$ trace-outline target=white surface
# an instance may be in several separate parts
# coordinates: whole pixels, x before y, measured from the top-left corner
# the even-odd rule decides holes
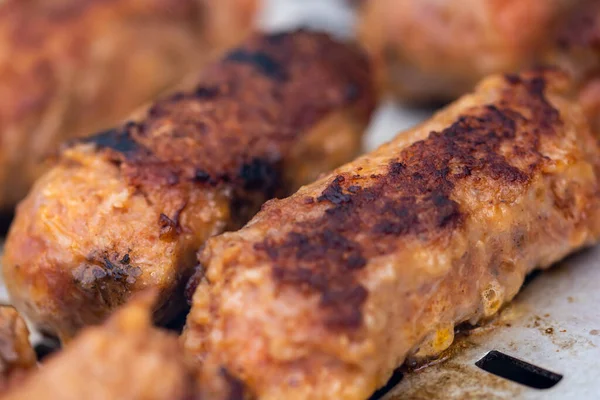
[[[265,6],[259,19],[259,23],[265,30],[274,31],[296,28],[318,28],[323,29],[338,36],[347,37],[351,35],[352,30],[355,20],[355,16],[348,8],[344,6],[345,0],[265,0]]]

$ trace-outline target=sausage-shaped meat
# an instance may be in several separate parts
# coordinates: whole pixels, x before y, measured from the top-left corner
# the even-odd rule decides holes
[[[416,103],[450,101],[471,90],[481,78],[493,73],[509,73],[533,66],[557,64],[573,73],[577,80],[586,81],[591,70],[600,72],[600,55],[598,51],[600,20],[600,4],[595,0],[407,0],[361,0],[359,8],[358,37],[375,61],[379,77],[385,87],[402,100]]]
[[[149,286],[156,287],[161,291],[157,312],[157,319],[167,319],[184,304],[182,287],[196,262],[195,253],[208,237],[245,224],[266,199],[284,194],[355,157],[360,148],[362,134],[375,103],[368,65],[364,56],[354,48],[334,41],[324,34],[298,32],[254,37],[206,69],[190,89],[160,100],[126,124],[81,141],[63,151],[59,163],[42,177],[19,207],[6,242],[3,266],[5,280],[14,305],[42,330],[67,340],[82,326],[102,321],[110,311],[127,300],[132,293]]]
[[[144,293],[135,297],[101,326],[86,329],[65,349],[49,358],[39,370],[31,374],[18,385],[13,386],[2,398],[3,400],[32,399],[65,400],[111,400],[115,399],[132,400],[185,400],[194,399],[196,388],[191,367],[184,356],[177,336],[153,327],[151,319],[151,305],[154,297],[149,293]]]
[[[62,140],[91,133],[114,125],[136,108],[151,100],[186,74],[197,70],[210,52],[241,37],[250,27],[255,1],[239,0],[245,7],[238,10],[234,0],[222,1],[188,0],[3,0],[0,7],[0,209],[7,212],[25,195],[33,182],[45,169],[44,160],[47,154],[53,152]],[[228,23],[229,34],[212,20],[218,15]],[[243,12],[243,19],[237,15]]]
[[[29,331],[24,321],[13,307],[7,306],[0,306],[0,392],[6,390],[12,385],[16,384],[22,380],[30,370],[36,366],[36,355],[29,341]]]
[[[222,377],[243,386],[251,399],[365,399],[391,376],[393,370],[407,359],[434,356],[452,343],[455,324],[490,317],[517,293],[527,273],[536,268],[545,268],[573,251],[596,242],[600,234],[600,152],[579,106],[565,95],[569,81],[557,70],[487,78],[472,94],[466,95],[421,125],[396,137],[393,141],[341,168],[283,200],[271,200],[243,229],[210,239],[199,257],[207,273],[196,290],[184,333],[185,350],[201,363],[200,385],[208,399],[222,399],[228,387]]]

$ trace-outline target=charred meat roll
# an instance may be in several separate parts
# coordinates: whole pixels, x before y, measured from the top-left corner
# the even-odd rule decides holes
[[[518,292],[526,274],[536,268],[545,268],[573,251],[596,242],[600,234],[600,152],[579,106],[566,95],[571,82],[559,71],[537,71],[520,75],[494,76],[483,81],[472,94],[464,96],[421,125],[396,137],[393,141],[339,169],[285,199],[270,201],[243,229],[210,239],[199,257],[207,272],[196,290],[183,338],[186,352],[198,361],[200,386],[206,398],[221,399],[241,384],[248,399],[365,399],[391,376],[393,370],[406,360],[434,356],[452,344],[455,325],[465,321],[475,322],[493,315]]]
[[[118,311],[101,326],[88,328],[64,350],[50,357],[39,370],[31,374],[18,385],[13,386],[1,399],[5,400],[22,399],[77,400],[83,399],[104,400],[120,399],[127,400],[187,400],[195,398],[196,386],[190,364],[186,360],[176,335],[153,327],[151,323],[151,306],[153,298],[152,293],[144,293],[133,298],[131,302]]]
[[[151,100],[186,74],[197,70],[210,52],[241,37],[250,27],[255,1],[238,0],[244,7],[238,8],[235,0],[213,2],[192,0],[3,0],[0,7],[0,209],[7,212],[24,196],[35,179],[43,172],[46,155],[53,152],[62,140],[91,133],[118,123],[134,109]],[[219,21],[228,23],[229,34],[218,26]]]
[[[600,3],[594,0],[445,0],[363,0],[359,2],[358,34],[360,41],[376,61],[378,74],[386,89],[391,91],[404,101],[421,103],[453,100],[473,88],[478,81],[489,74],[515,72],[524,68],[556,64],[572,73],[578,85],[586,86],[591,74],[600,74]],[[586,98],[593,104],[600,104],[600,96],[591,97],[590,89],[586,89]]]
[[[19,206],[7,239],[3,264],[5,280],[15,306],[42,330],[67,340],[82,326],[100,322],[117,306],[127,301],[131,294],[146,287],[156,287],[161,291],[155,316],[160,320],[167,319],[184,304],[182,287],[196,262],[195,253],[208,237],[242,225],[271,197],[282,195],[355,157],[360,148],[362,134],[375,103],[366,58],[354,48],[334,41],[324,34],[298,32],[294,33],[253,37],[207,69],[190,89],[160,100],[122,126],[82,140],[64,149],[58,163],[38,181],[28,196]]]

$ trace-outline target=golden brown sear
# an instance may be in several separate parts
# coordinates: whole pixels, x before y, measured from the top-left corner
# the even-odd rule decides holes
[[[0,5],[0,210],[9,210],[24,196],[35,179],[43,172],[45,155],[55,150],[60,141],[109,127],[128,115],[132,110],[148,101],[206,61],[211,51],[242,37],[250,29],[256,1],[240,0],[219,1],[187,0],[3,0]],[[228,23],[229,33],[217,26],[216,15]],[[236,7],[237,2],[244,5],[243,9]]]
[[[360,149],[361,137],[375,103],[367,62],[361,53],[322,34],[298,32],[254,37],[205,70],[195,85],[184,91],[158,101],[126,124],[80,141],[64,149],[57,165],[42,177],[19,207],[5,246],[3,265],[5,280],[15,306],[43,331],[68,339],[82,326],[101,322],[114,308],[127,301],[131,294],[147,287],[156,287],[161,291],[156,312],[157,319],[167,319],[184,304],[182,288],[196,263],[195,253],[208,237],[244,224],[268,198],[286,193],[353,158]]]
[[[366,47],[378,66],[377,71],[385,89],[394,92],[401,100],[420,103],[452,100],[472,89],[478,81],[489,74],[514,72],[534,66],[556,64],[572,73],[579,84],[585,84],[591,73],[600,73],[600,3],[595,0],[406,0],[364,0],[360,2],[360,13],[358,30],[361,43]]]
[[[194,295],[183,338],[187,354],[195,356],[201,369],[199,380],[204,396],[211,399],[225,399],[232,382],[243,387],[249,399],[364,399],[385,382],[407,358],[433,357],[452,344],[455,325],[465,321],[475,322],[491,316],[517,293],[527,273],[536,268],[545,268],[579,248],[595,243],[600,235],[600,152],[580,107],[566,95],[571,82],[559,71],[536,71],[519,75],[493,76],[483,81],[472,94],[462,97],[423,124],[396,137],[393,141],[350,163],[283,200],[270,200],[243,229],[209,239],[199,257],[207,272]]]
[[[115,313],[104,325],[87,329],[64,350],[48,359],[38,371],[33,373],[18,385],[13,386],[1,399],[6,400],[21,399],[78,400],[82,399],[99,400],[119,399],[128,400],[174,400],[193,399],[196,391],[192,370],[183,353],[177,337],[173,334],[154,328],[151,323],[151,304],[154,297],[149,293],[143,293]]]
[[[36,355],[29,341],[29,332],[24,321],[13,307],[7,306],[0,306],[0,393],[20,381],[30,370],[36,366]]]

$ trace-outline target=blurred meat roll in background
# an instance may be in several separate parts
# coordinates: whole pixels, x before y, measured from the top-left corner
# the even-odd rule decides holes
[[[196,0],[5,0],[0,3],[0,210],[9,211],[16,202],[24,197],[32,182],[42,173],[44,157],[64,139],[88,134],[116,123],[137,107],[148,101],[206,61],[212,51],[239,39],[250,29],[257,1],[239,0],[218,1]],[[227,32],[219,25],[218,21],[227,21]]]
[[[119,127],[79,141],[64,148],[57,164],[37,181],[29,195],[19,206],[6,243],[3,264],[4,276],[14,305],[41,330],[68,339],[82,326],[101,322],[115,307],[127,301],[132,293],[149,286],[158,288],[160,293],[155,315],[160,320],[168,319],[184,304],[182,287],[195,264],[195,253],[208,237],[244,224],[268,198],[285,194],[314,179],[321,173],[352,159],[359,152],[362,134],[375,104],[370,70],[365,57],[354,48],[334,41],[324,34],[298,32],[253,37],[207,68],[189,89],[164,98]]]
[[[421,103],[449,101],[472,89],[479,80],[489,74],[501,72],[516,72],[522,69],[544,65],[558,65],[572,74],[584,108],[599,127],[597,116],[600,109],[600,2],[593,0],[388,0],[364,0],[356,2],[360,14],[358,28],[359,39],[376,62],[380,84],[385,91],[390,91],[405,102]]]

